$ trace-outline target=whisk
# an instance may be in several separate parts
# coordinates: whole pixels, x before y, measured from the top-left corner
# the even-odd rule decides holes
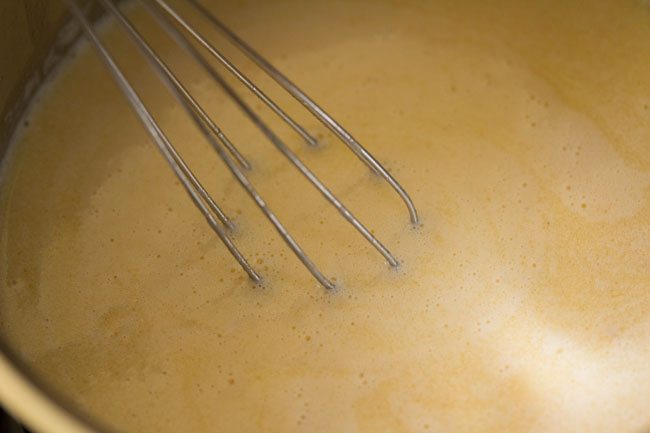
[[[198,31],[166,0],[139,0],[163,29],[202,66],[205,70],[275,147],[386,260],[394,268],[400,264],[391,253],[345,206],[268,126],[224,79],[208,60],[208,56],[213,57],[246,88],[255,95],[310,146],[318,146],[317,140],[261,90],[217,48]],[[327,289],[335,289],[335,284],[322,273],[280,221],[257,191],[245,174],[252,167],[244,156],[196,100],[120,9],[114,0],[90,0],[101,4],[127,32],[225,164],[232,174],[272,224],[284,241],[318,282]],[[234,225],[192,172],[154,118],[95,31],[77,0],[66,0],[70,10],[104,62],[161,153],[196,206],[225,246],[253,281],[261,282],[262,278],[238,249],[230,237]],[[401,198],[407,207],[411,224],[418,225],[418,213],[407,192],[383,166],[345,129],[291,81],[229,28],[197,0],[185,0],[231,43],[298,101],[344,143],[369,169],[388,183]]]

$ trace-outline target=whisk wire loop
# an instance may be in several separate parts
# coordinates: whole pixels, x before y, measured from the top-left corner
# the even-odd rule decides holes
[[[339,123],[311,98],[288,78],[221,21],[209,10],[197,0],[187,0],[201,14],[205,17],[229,39],[236,47],[270,76],[283,88],[297,100],[345,144],[376,174],[380,176],[396,191],[407,207],[411,223],[415,226],[420,223],[415,205],[407,192],[370,152],[369,152]],[[154,0],[168,11],[180,24],[184,21],[168,4],[167,0]],[[201,38],[199,33],[194,31],[193,36]]]
[[[316,145],[316,140],[248,79],[243,73],[181,17],[165,0],[140,0],[175,41],[197,61],[269,140],[287,159],[394,268],[400,264],[388,250],[352,213],[244,101],[175,25],[179,26],[214,57],[241,82],[299,134],[311,145]],[[251,169],[251,165],[215,122],[112,0],[92,0],[102,4],[130,36],[213,148],[231,173],[271,223],[284,241],[317,281],[327,289],[335,289],[335,284],[322,273],[284,226],[255,188],[244,172]],[[76,0],[66,0],[74,16],[108,68],[157,146],[194,203],[204,216],[211,227],[252,280],[259,283],[262,279],[237,248],[226,231],[235,227],[189,168],[158,124],[98,36]],[[417,223],[417,213],[408,195],[386,170],[337,123],[292,83],[213,16],[199,3],[194,0],[189,0],[196,8],[223,30],[236,45],[250,56],[257,58],[255,63],[272,76],[347,144],[349,148],[372,169],[386,179],[407,203],[412,223]]]
[[[82,29],[97,51],[100,57],[105,63],[129,102],[165,159],[194,203],[205,217],[208,223],[241,266],[253,281],[260,282],[262,277],[256,272],[239,251],[226,232],[225,228],[220,225],[202,199],[201,195],[190,180],[186,172],[182,169],[172,151],[173,146],[159,126],[123,73],[96,34],[91,24],[75,0],[66,0],[72,13],[80,24]]]

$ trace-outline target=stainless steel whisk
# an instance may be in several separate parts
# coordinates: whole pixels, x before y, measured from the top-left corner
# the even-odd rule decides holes
[[[181,47],[187,51],[225,91],[254,124],[268,139],[342,215],[394,268],[400,264],[389,251],[343,204],[300,159],[261,119],[239,96],[215,69],[192,41],[220,63],[311,146],[318,146],[317,140],[254,84],[242,72],[165,0],[139,0]],[[335,288],[334,283],[321,272],[283,225],[254,187],[245,174],[251,165],[142,36],[113,0],[89,0],[100,3],[127,32],[187,112],[236,179],[270,221],[286,243],[320,284],[329,289]],[[211,227],[251,279],[260,283],[262,279],[234,244],[228,233],[235,227],[231,221],[194,175],[144,104],[99,37],[77,0],[66,0],[72,13],[108,68],[160,151],[194,203],[204,216]],[[342,141],[349,149],[377,175],[383,178],[399,195],[407,207],[411,224],[418,225],[417,211],[409,195],[387,170],[345,129],[308,96],[200,3],[196,0],[185,0],[223,34],[225,38],[242,52],[297,100]]]

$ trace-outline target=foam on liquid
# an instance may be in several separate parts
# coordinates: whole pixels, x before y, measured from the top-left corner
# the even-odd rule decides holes
[[[191,203],[137,121],[103,65],[89,47],[82,46],[37,101],[5,167],[0,196],[0,332],[45,377],[91,414],[128,432],[571,432],[640,432],[650,427],[650,78],[650,10],[639,1],[304,2],[287,0],[275,2],[213,2],[220,16],[341,121],[392,171],[412,195],[424,224],[413,231],[401,201],[330,134],[245,60],[241,69],[321,139],[321,148],[309,149],[250,94],[240,92],[403,263],[395,272],[257,132],[219,89],[136,8],[130,14],[255,167],[250,178],[311,257],[341,288],[326,294],[292,255],[116,26],[107,26],[103,35],[181,153],[239,227],[234,239],[266,279],[263,289],[252,285]],[[220,43],[232,58],[241,60],[234,50]]]

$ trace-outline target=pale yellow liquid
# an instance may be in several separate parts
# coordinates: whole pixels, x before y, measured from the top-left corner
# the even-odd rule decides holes
[[[333,114],[392,171],[412,195],[424,225],[413,231],[404,204],[338,141],[233,50],[220,43],[250,77],[322,139],[322,148],[310,150],[251,95],[238,88],[282,137],[403,262],[395,272],[264,139],[213,83],[136,9],[131,14],[210,113],[255,165],[250,178],[317,265],[340,286],[329,294],[313,280],[244,193],[116,26],[104,29],[110,47],[183,156],[239,226],[234,240],[267,281],[262,289],[251,283],[190,202],[92,50],[83,45],[39,99],[6,164],[0,199],[0,332],[50,383],[103,422],[129,432],[308,432],[312,433],[449,432],[643,432],[650,426],[650,9],[640,1],[288,2],[212,2],[219,15]]]

